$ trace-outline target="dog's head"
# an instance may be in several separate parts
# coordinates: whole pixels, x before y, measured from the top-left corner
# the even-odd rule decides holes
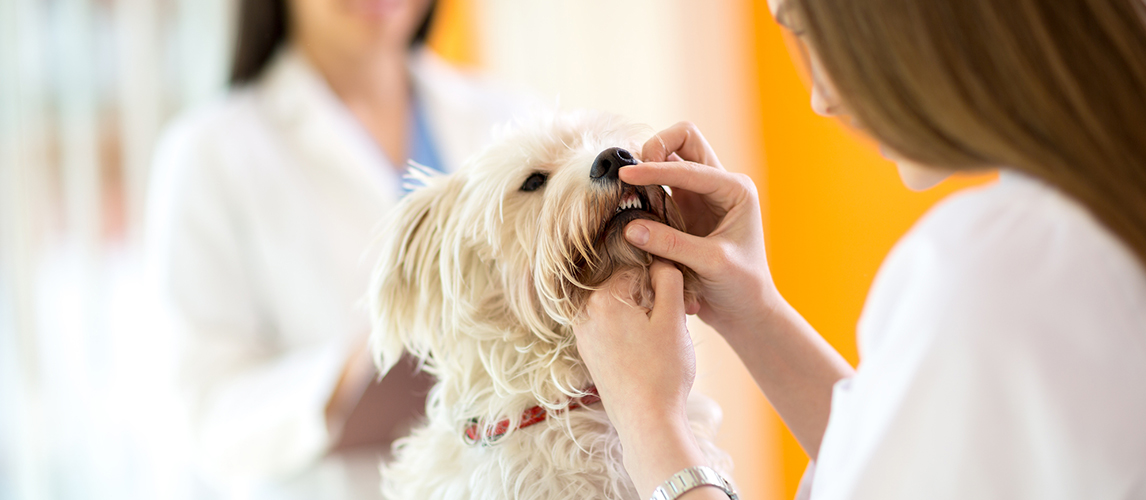
[[[462,378],[461,384],[480,385],[478,378],[492,378],[491,389],[503,395],[529,393],[541,402],[576,393],[588,379],[575,350],[570,326],[581,318],[589,294],[617,273],[633,273],[637,279],[627,298],[635,307],[651,305],[652,291],[648,270],[653,257],[623,240],[624,225],[637,218],[651,219],[683,230],[684,223],[673,200],[661,186],[628,186],[618,178],[618,169],[637,163],[644,129],[603,113],[577,112],[549,116],[519,125],[450,176],[415,175],[423,186],[407,195],[392,214],[372,285],[373,343],[381,367],[388,370],[405,348],[419,356],[439,379]],[[697,278],[684,268],[686,293],[691,296]]]

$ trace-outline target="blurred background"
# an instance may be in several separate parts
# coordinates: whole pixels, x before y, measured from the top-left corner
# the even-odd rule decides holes
[[[0,499],[203,498],[186,469],[186,445],[177,438],[181,412],[170,386],[173,344],[144,278],[141,250],[145,195],[154,144],[163,125],[180,111],[219,98],[226,88],[237,0],[0,0]],[[444,58],[570,108],[598,108],[618,113],[660,129],[685,119],[698,123],[728,168],[750,174],[759,184],[772,269],[781,291],[851,362],[856,363],[854,328],[874,272],[896,239],[933,203],[953,190],[985,179],[954,179],[927,193],[911,193],[900,185],[893,167],[870,145],[835,122],[813,115],[798,53],[773,22],[764,0],[595,0],[539,2],[520,0],[441,0],[429,45]],[[726,415],[720,443],[733,454],[742,498],[791,499],[807,460],[729,348],[701,323],[693,322],[700,362],[697,390],[718,399]]]

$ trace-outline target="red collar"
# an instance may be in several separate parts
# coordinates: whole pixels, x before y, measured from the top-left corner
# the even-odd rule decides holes
[[[488,429],[484,438],[479,438],[482,426],[480,421],[475,418],[470,420],[469,425],[465,428],[463,437],[467,444],[473,445],[480,443],[484,446],[492,444],[499,438],[508,433],[511,422],[509,419],[503,419],[494,426]],[[591,386],[584,391],[586,395],[574,399],[566,408],[552,411],[555,415],[567,410],[572,410],[600,402],[600,397],[595,386]],[[521,416],[521,420],[516,429],[521,429],[544,421],[548,416],[549,412],[540,406],[534,406],[524,411]]]

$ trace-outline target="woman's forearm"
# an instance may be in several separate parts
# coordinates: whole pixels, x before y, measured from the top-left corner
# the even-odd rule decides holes
[[[832,387],[838,381],[854,374],[854,370],[842,356],[822,338],[808,322],[784,300],[780,299],[774,308],[760,308],[768,311],[753,322],[747,322],[721,332],[749,370],[756,382],[809,456],[815,461],[828,420],[831,405]]]
[[[342,431],[342,427],[358,402],[363,393],[369,385],[376,370],[372,360],[367,353],[366,343],[362,342],[360,346],[352,352],[345,364],[338,380],[324,409],[328,431],[332,436],[336,436]]]

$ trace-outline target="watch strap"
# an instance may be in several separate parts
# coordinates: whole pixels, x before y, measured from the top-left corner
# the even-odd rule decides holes
[[[727,480],[712,468],[705,466],[694,466],[679,471],[655,489],[649,500],[674,500],[688,491],[703,486],[714,486],[719,488],[727,494],[731,500],[738,500],[738,495]]]

